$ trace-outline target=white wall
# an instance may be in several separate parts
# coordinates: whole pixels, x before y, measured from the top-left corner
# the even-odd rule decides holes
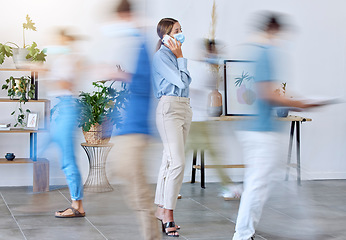
[[[345,34],[346,2],[339,0],[330,1],[324,0],[289,1],[265,0],[260,1],[252,0],[235,1],[225,0],[216,0],[218,21],[216,36],[223,44],[225,56],[230,59],[237,57],[239,45],[247,41],[248,33],[247,25],[252,14],[259,10],[274,10],[289,14],[297,28],[297,34],[287,43],[290,50],[286,52],[285,65],[288,69],[283,79],[288,82],[288,89],[303,95],[317,95],[329,97],[345,95]],[[74,26],[83,34],[89,36],[90,40],[98,39],[97,25],[104,19],[105,14],[104,6],[111,6],[114,1],[80,0],[69,1],[65,0],[18,0],[8,1],[2,0],[2,19],[7,19],[0,27],[0,42],[12,41],[22,44],[22,31],[21,26],[27,13],[36,22],[37,32],[28,32],[26,36],[27,42],[36,41],[40,46],[48,42],[48,33],[56,26]],[[298,113],[304,116],[313,118],[312,122],[302,124],[302,149],[303,179],[311,179],[346,178],[345,145],[346,143],[344,117],[345,104],[338,104],[310,112]],[[155,25],[162,17],[172,17],[179,20],[186,36],[186,42],[183,47],[184,55],[191,61],[198,57],[200,39],[208,36],[212,0],[146,0],[145,11]],[[217,146],[225,163],[241,163],[240,148],[234,136],[232,127],[225,123],[219,125],[220,139]],[[0,186],[30,185],[32,181],[31,166],[7,165],[2,164],[0,170]],[[3,133],[0,136],[0,155],[14,151],[18,157],[24,157],[28,155],[29,136]],[[52,147],[46,155],[50,161],[51,184],[64,184],[65,180],[59,165],[59,153]],[[156,178],[161,158],[161,145],[157,141],[148,161],[149,179],[154,182]],[[84,180],[88,172],[87,157],[81,148],[77,145],[77,156]],[[106,47],[99,45],[91,49],[85,44],[88,58],[102,58],[99,53]],[[193,86],[198,86],[198,81],[207,69],[201,69],[192,63]],[[8,116],[14,106],[1,104],[0,122],[14,119]],[[148,30],[153,48],[158,40],[154,26]],[[207,180],[214,181],[218,178],[214,170],[207,170]],[[186,181],[190,176],[191,153],[189,152],[185,177]],[[226,170],[236,179],[241,179],[242,170]],[[12,59],[8,59],[1,67],[13,67]],[[87,78],[81,88],[87,88],[92,80]],[[0,81],[4,81],[9,73],[0,73]],[[78,134],[78,142],[84,141],[82,134]],[[6,92],[1,90],[0,97],[6,97]],[[288,126],[286,126],[287,136],[283,133],[286,143],[288,135]],[[44,89],[40,88],[40,96],[44,96]],[[40,135],[38,139],[42,140],[44,136]]]

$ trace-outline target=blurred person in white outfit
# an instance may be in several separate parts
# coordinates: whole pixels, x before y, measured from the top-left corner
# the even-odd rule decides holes
[[[274,178],[273,178],[278,165],[279,135],[278,130],[280,129],[272,114],[273,107],[282,106],[301,108],[306,108],[318,106],[315,104],[309,104],[281,96],[274,92],[278,85],[274,76],[275,69],[274,65],[276,41],[280,35],[279,35],[285,25],[283,25],[281,15],[273,13],[265,13],[263,21],[259,28],[254,45],[255,49],[253,53],[255,60],[255,82],[257,98],[257,116],[244,125],[244,129],[237,134],[240,141],[243,147],[244,162],[246,166],[244,177],[244,190],[241,200],[233,240],[245,240],[254,239],[256,227],[261,217],[262,210],[270,192],[270,188]]]

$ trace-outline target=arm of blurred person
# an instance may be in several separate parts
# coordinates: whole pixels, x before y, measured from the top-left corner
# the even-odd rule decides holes
[[[116,68],[107,64],[99,64],[92,67],[91,66],[93,74],[97,79],[103,79],[96,82],[99,82],[115,81],[130,82],[132,74],[126,72],[117,66]]]
[[[264,82],[260,82],[256,83],[258,97],[263,100],[269,102],[274,105],[301,108],[308,108],[321,106],[324,104],[309,103],[299,100],[295,100],[276,94],[275,91],[276,88],[274,83],[269,81],[262,81]]]

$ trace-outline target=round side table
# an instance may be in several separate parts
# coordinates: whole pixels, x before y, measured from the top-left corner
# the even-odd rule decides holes
[[[84,191],[89,192],[105,192],[114,191],[113,187],[109,183],[106,175],[105,166],[106,160],[109,152],[114,145],[110,143],[102,145],[96,144],[98,145],[85,143],[81,143],[82,148],[84,149],[88,157],[89,163],[89,173],[86,181],[84,185]]]

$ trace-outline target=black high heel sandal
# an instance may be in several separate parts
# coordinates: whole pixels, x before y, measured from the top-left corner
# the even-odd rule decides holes
[[[162,227],[162,232],[165,232],[165,229],[164,224],[162,220],[163,219],[160,219],[156,217],[159,222],[160,220]],[[178,226],[175,226],[177,230],[180,230],[180,226],[176,225]]]
[[[161,223],[162,228],[162,232],[165,232],[165,227],[163,221],[161,219],[157,218],[157,221],[158,219]]]
[[[175,234],[178,233],[177,229],[175,230],[167,231],[168,228],[175,228],[175,222],[171,222],[163,223],[162,221],[162,228],[164,232],[165,232],[167,236],[172,237],[178,237],[180,236]]]

